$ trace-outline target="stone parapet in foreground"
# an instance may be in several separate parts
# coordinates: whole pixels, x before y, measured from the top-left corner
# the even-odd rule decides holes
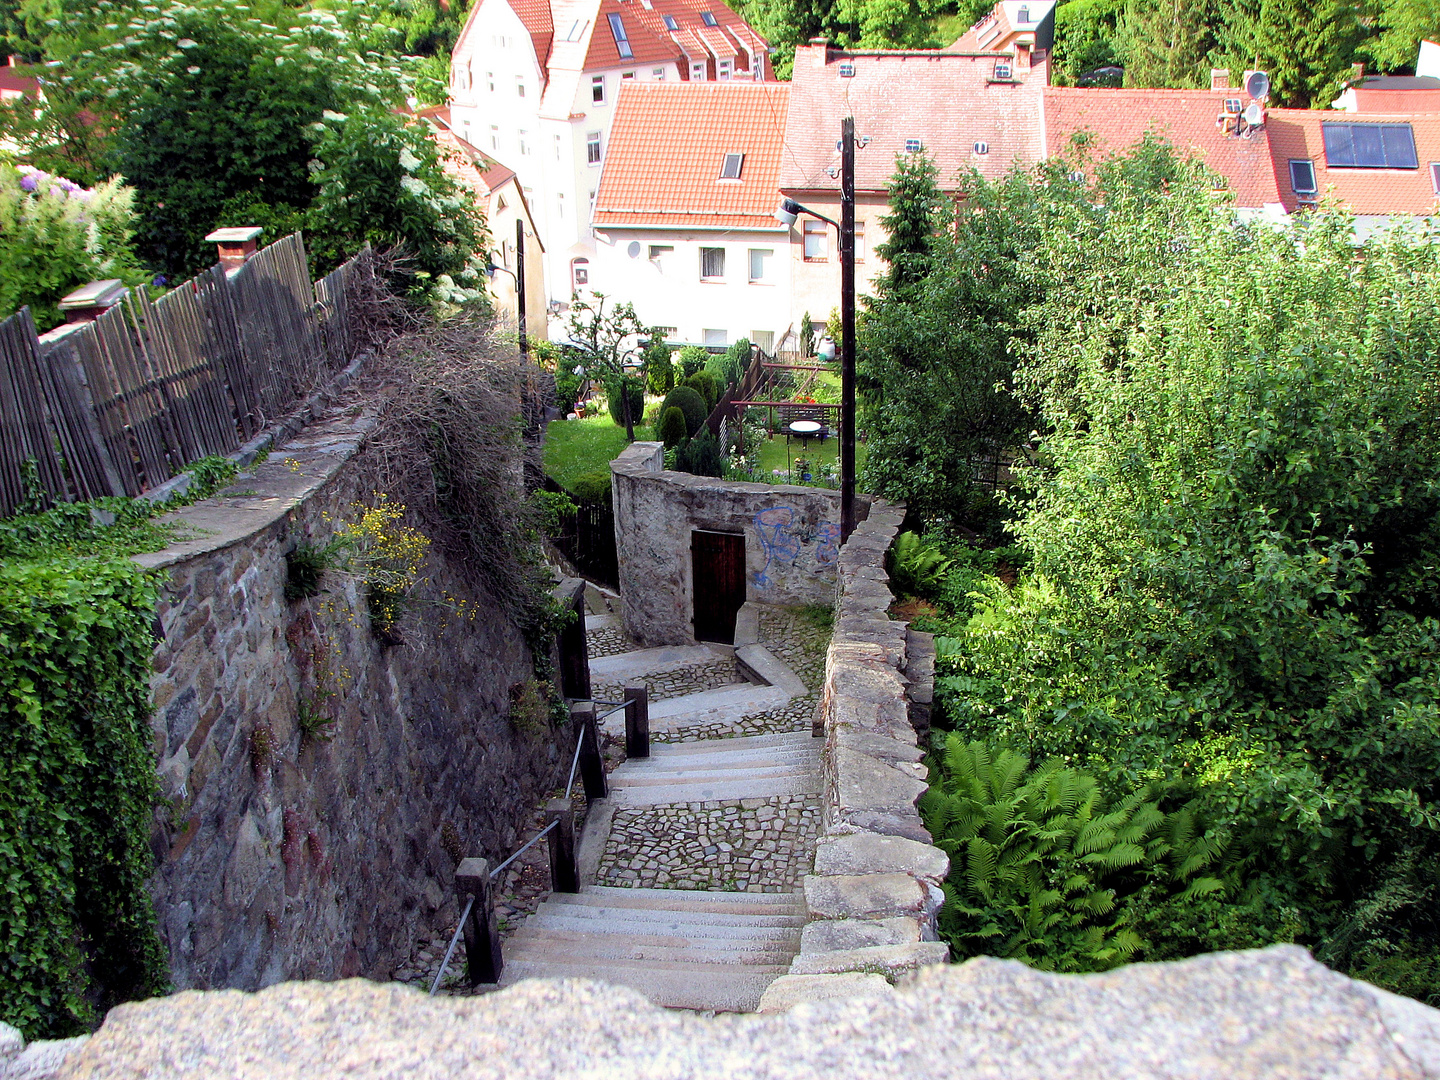
[[[287,983],[257,993],[197,992],[117,1007],[94,1037],[47,1054],[42,1043],[29,1062],[49,1066],[22,1075],[80,1080],[177,1080],[206,1076],[258,1080],[489,1078],[623,1077],[644,1080],[679,1078],[873,1080],[955,1077],[973,1080],[1109,1080],[1113,1078],[1327,1080],[1423,1080],[1440,1077],[1440,1012],[1330,972],[1295,945],[1248,952],[1214,954],[1174,963],[1134,965],[1099,975],[1065,976],[1036,972],[1015,961],[985,959],[928,968],[899,988],[864,994],[877,975],[846,975],[848,998],[807,1003],[774,1015],[706,1017],[654,1007],[633,991],[584,980],[535,980],[483,998],[429,998],[410,988],[351,980],[334,983]],[[28,1067],[0,1042],[0,1078],[11,1080],[7,1062]]]

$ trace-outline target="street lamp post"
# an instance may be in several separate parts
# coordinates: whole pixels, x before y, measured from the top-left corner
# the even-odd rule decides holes
[[[841,373],[842,385],[840,417],[841,530],[842,543],[850,537],[855,525],[855,278],[854,153],[857,145],[864,146],[869,138],[856,141],[853,116],[842,120],[842,134],[838,147],[841,157],[839,172],[841,200],[841,221],[837,222],[788,198],[783,198],[775,216],[786,227],[792,226],[801,212],[826,223],[837,229],[841,266]]]
[[[494,262],[493,257],[487,260],[486,272],[491,279],[496,271],[508,273],[516,280],[518,308],[517,314],[518,340],[519,349],[522,357],[528,357],[529,352],[527,330],[525,269],[524,236],[524,222],[522,218],[516,220],[516,270],[511,270]]]

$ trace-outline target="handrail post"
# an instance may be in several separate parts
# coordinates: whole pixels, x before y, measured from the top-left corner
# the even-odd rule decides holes
[[[648,700],[648,687],[642,683],[626,684],[624,689],[626,737],[626,749],[627,759],[650,757],[650,746]]]
[[[575,818],[573,805],[566,799],[555,799],[546,804],[547,825],[554,825],[547,838],[549,853],[552,891],[559,893],[579,893],[579,877],[575,838]]]
[[[590,802],[608,797],[608,787],[599,745],[599,729],[594,702],[576,702],[572,707],[572,720],[578,721],[581,727],[580,736],[581,744],[579,764],[586,800]]]
[[[488,860],[481,858],[465,858],[456,870],[456,885],[462,909],[467,898],[474,895],[475,901],[464,928],[468,976],[471,986],[498,983],[503,966],[497,916],[494,909]]]

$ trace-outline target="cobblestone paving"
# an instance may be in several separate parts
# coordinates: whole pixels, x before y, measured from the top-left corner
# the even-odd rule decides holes
[[[636,650],[638,647],[625,633],[619,625],[587,631],[588,656],[592,659],[617,655]]]
[[[673,698],[731,685],[741,682],[733,659],[724,659],[643,676],[638,680],[648,686],[650,702]],[[624,684],[593,684],[592,693],[596,700],[622,701],[624,692]]]
[[[817,796],[799,795],[749,799],[667,804],[617,809],[598,873],[597,884],[636,887],[777,893],[792,891],[813,868],[814,848],[821,826],[821,813]]]
[[[814,713],[819,700],[819,694],[808,694],[791,700],[782,708],[743,716],[738,720],[717,721],[704,724],[686,725],[663,731],[651,731],[651,742],[668,743],[729,738],[777,733],[811,731]]]

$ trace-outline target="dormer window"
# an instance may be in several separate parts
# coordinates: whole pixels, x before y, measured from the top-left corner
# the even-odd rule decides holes
[[[737,181],[740,179],[745,155],[741,153],[725,153],[723,160],[719,178],[723,180],[733,180]]]
[[[667,31],[674,32],[678,31],[678,24],[675,18],[670,15],[663,15],[663,21]]]
[[[917,138],[908,138],[905,143],[905,153],[919,153],[922,149],[922,141]]]
[[[716,19],[712,12],[706,11],[701,14],[702,23],[708,27],[716,27],[718,24]]]
[[[1291,159],[1289,163],[1289,168],[1292,191],[1298,195],[1314,195],[1317,191],[1317,185],[1313,162],[1307,159]]]
[[[633,51],[629,42],[621,16],[617,14],[609,14],[608,21],[621,59],[628,59],[633,57]]]
[[[1018,10],[1016,19],[1017,25],[1027,25],[1031,22],[1029,10],[1028,6],[1021,6]]]
[[[1008,81],[1012,79],[1012,66],[1010,62],[1006,61],[1000,61],[995,64],[993,77],[995,81]]]

